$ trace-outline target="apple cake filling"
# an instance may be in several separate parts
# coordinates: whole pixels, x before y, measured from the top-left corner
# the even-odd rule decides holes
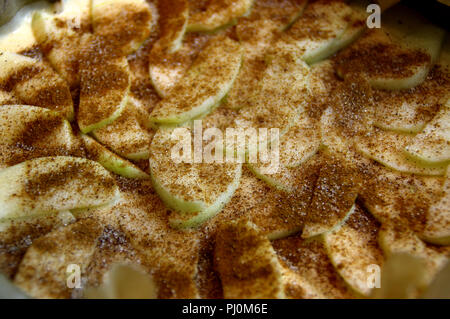
[[[450,43],[445,31],[396,1],[378,1],[383,12],[381,28],[368,28],[367,2],[363,0],[62,0],[50,3],[41,1],[22,8],[11,21],[0,27],[0,272],[28,296],[39,298],[417,298],[440,289],[439,277],[448,270],[450,247]],[[232,131],[244,134],[244,148],[237,151],[219,142],[211,153],[211,144]],[[190,152],[180,160],[173,157],[180,131]],[[247,132],[259,132],[257,147],[245,142]],[[264,144],[277,161],[269,162],[260,154]],[[276,129],[277,135],[260,135],[266,130]],[[206,150],[222,161],[208,160]]]

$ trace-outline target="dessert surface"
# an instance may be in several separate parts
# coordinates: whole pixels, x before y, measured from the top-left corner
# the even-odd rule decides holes
[[[450,39],[445,31],[396,1],[381,1],[381,28],[368,28],[370,17],[365,0],[61,0],[52,4],[42,1],[23,7],[9,23],[0,27],[0,273],[33,298],[418,298],[436,287],[441,271],[447,271],[450,252]],[[381,270],[381,288],[376,284]]]

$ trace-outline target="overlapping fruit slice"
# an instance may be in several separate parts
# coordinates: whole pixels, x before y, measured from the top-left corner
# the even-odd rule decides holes
[[[39,10],[50,12],[51,7],[47,1],[39,1],[26,6],[19,10],[9,22],[0,27],[0,52],[13,52],[18,53],[29,52],[34,49],[37,43],[32,31],[31,24],[32,16],[34,11]]]
[[[390,168],[398,171],[422,175],[434,175],[439,176],[445,174],[446,166],[438,164],[434,165],[427,165],[423,164],[418,161],[413,159],[406,154],[405,147],[411,143],[414,137],[413,135],[409,134],[385,131],[378,129],[374,129],[374,131],[363,137],[360,137],[356,142],[356,148],[364,155]]]
[[[96,243],[102,232],[102,226],[94,219],[86,218],[68,226],[52,232],[36,240],[27,251],[14,278],[14,283],[29,294],[30,296],[44,298],[70,298],[73,290],[68,287],[68,275],[77,270],[77,265],[81,275],[85,273],[96,247]],[[74,264],[74,268],[69,267]]]
[[[115,51],[127,55],[138,49],[138,48],[150,34],[152,28],[156,21],[157,14],[155,6],[144,0],[92,0],[92,23],[94,34],[101,40],[102,44]]]
[[[61,8],[57,13],[51,14],[44,11],[38,11],[34,12],[32,20],[32,27],[33,33],[38,43],[44,54],[55,69],[68,83],[71,88],[77,87],[79,81],[78,66],[80,58],[80,51],[85,47],[86,41],[89,37],[88,31],[91,24],[91,0],[66,0],[61,2]]]
[[[81,76],[80,101],[77,119],[80,129],[83,133],[87,133],[105,126],[113,122],[121,115],[127,104],[130,87],[130,73],[128,63],[126,57],[109,59],[108,58],[91,61],[84,61],[80,71]]]
[[[72,121],[74,114],[73,103],[69,88],[63,79],[48,65],[39,60],[23,56],[15,53],[4,52],[0,54],[0,90],[3,96],[0,100],[1,104],[24,104],[38,106],[53,110]]]
[[[253,0],[210,0],[205,3],[204,2],[190,1],[190,11],[189,22],[186,30],[190,32],[203,31],[213,31],[223,26],[235,23],[237,18],[242,16],[249,12],[253,3]]]
[[[158,287],[158,298],[198,298],[197,277],[197,264],[199,252],[199,242],[197,233],[181,231],[171,228],[167,221],[167,208],[156,193],[150,180],[142,180],[136,181],[122,180],[119,184],[121,188],[121,198],[114,207],[104,212],[107,218],[112,215],[119,217],[117,229],[121,230],[134,249],[135,262],[141,265],[147,272],[151,272],[154,280]],[[98,263],[102,265],[101,258]],[[115,250],[114,245],[110,249]]]
[[[345,221],[355,208],[355,201],[361,185],[360,177],[351,163],[347,163],[343,157],[334,155],[326,154],[323,160],[314,190],[314,194],[310,203],[306,220],[301,237],[308,238],[333,230]]]
[[[6,219],[32,216],[42,214],[55,213],[60,211],[104,205],[112,202],[118,197],[118,188],[111,174],[96,162],[80,158],[60,156],[54,157],[43,157],[27,161],[1,170],[0,187],[0,200],[1,204],[0,219]]]
[[[421,233],[421,237],[428,242],[441,245],[449,245],[450,241],[450,212],[449,214],[450,206],[450,168],[447,168],[446,179],[443,186],[441,198],[430,207],[429,208],[427,216],[427,220],[423,232]]]
[[[112,123],[102,128],[94,130],[92,133],[95,138],[101,143],[120,155],[128,159],[135,160],[139,160],[148,159],[150,155],[149,150],[151,141],[153,136],[153,132],[145,128],[142,124],[146,119],[148,113],[142,111],[140,101],[130,97],[128,100],[124,110],[120,116]]]
[[[423,18],[407,8],[398,5],[383,14],[383,28],[371,30],[363,37],[339,56],[337,60],[337,72],[344,77],[350,77],[355,73],[363,73],[373,87],[392,90],[405,89],[417,86],[425,80],[433,64],[438,58],[445,33],[443,30],[431,24]],[[373,59],[366,59],[369,54]]]
[[[406,147],[406,151],[414,158],[425,163],[430,164],[448,163],[450,160],[450,99],[446,105],[442,106],[440,111],[436,115],[425,127],[422,132],[416,135]]]
[[[300,55],[295,46],[289,45],[279,41],[272,49],[267,58],[269,63],[258,85],[251,101],[251,107],[246,107],[241,109],[236,120],[236,126],[240,127],[265,128],[270,129],[274,128],[279,129],[280,136],[286,133],[295,123],[309,98],[309,67],[301,60]]]
[[[58,114],[52,111],[43,108],[23,105],[5,105],[0,107],[0,169],[10,166],[18,164],[24,161],[40,157],[63,155],[76,155],[79,151],[79,144],[73,133],[69,123]]]
[[[268,154],[267,163],[265,163],[259,158],[257,163],[248,162],[249,168],[260,178],[276,188],[290,192],[294,191],[297,185],[295,176],[298,171],[298,166],[303,164],[316,154],[320,147],[321,143],[319,125],[316,121],[303,112],[300,115],[298,121],[275,143],[279,143],[279,158],[270,158],[271,155],[277,156],[269,150]],[[269,148],[275,147],[274,140]]]
[[[278,256],[283,267],[283,276],[285,279],[285,292],[287,298],[321,299],[328,298],[352,298],[353,294],[336,271],[328,256],[323,240],[319,237],[312,239],[303,239],[299,233],[289,237],[273,241],[272,244]]]
[[[177,124],[185,122],[206,113],[223,98],[230,89],[238,74],[242,58],[242,51],[239,43],[227,37],[220,37],[212,39],[200,54],[179,83],[178,83],[170,90],[170,94],[156,106],[151,115],[150,121],[159,124]]]
[[[181,47],[189,16],[189,8],[187,0],[174,0],[170,1],[158,1],[159,31],[159,38],[152,49],[152,51],[158,51],[158,53],[172,53],[176,51]]]
[[[75,217],[68,211],[64,211],[57,214],[49,214],[31,217],[24,219],[11,219],[0,221],[0,244],[2,248],[0,250],[0,271],[4,274],[12,279],[16,272],[24,254],[33,241],[42,236],[61,227],[67,226],[75,221]]]
[[[81,137],[84,143],[84,146],[87,152],[87,158],[88,158],[99,163],[108,170],[122,176],[129,178],[149,178],[149,175],[144,172],[134,164],[122,158],[109,150],[96,141],[92,138],[87,135],[82,135]]]
[[[359,11],[353,9],[343,1],[338,0],[332,1],[315,1],[308,5],[303,14],[292,26],[286,33],[283,40],[295,44],[301,52],[302,59],[309,64],[313,64],[330,56],[353,41],[361,34],[364,29],[364,14]]]
[[[281,267],[276,254],[269,240],[261,233],[255,225],[245,220],[237,220],[224,224],[217,232],[214,257],[215,266],[219,274],[223,287],[224,297],[228,299],[257,298],[284,298],[284,287]]]
[[[191,131],[186,128],[180,128],[176,130],[160,129],[154,136],[150,151],[150,167],[151,175],[155,189],[167,206],[175,210],[170,218],[171,225],[177,228],[194,227],[218,213],[229,200],[238,186],[241,174],[242,163],[208,163],[195,160],[198,148],[192,148]]]
[[[374,275],[373,270],[369,267],[382,267],[383,261],[383,254],[377,242],[378,236],[379,225],[373,217],[362,209],[358,204],[355,209],[346,220],[346,221],[335,229],[323,235],[324,243],[331,261],[339,273],[349,285],[354,290],[366,296],[370,295],[374,282],[371,282],[370,277]]]

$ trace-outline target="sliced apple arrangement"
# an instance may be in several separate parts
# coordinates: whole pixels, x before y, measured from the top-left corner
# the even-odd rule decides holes
[[[0,246],[17,253],[9,254],[0,248],[0,269],[32,297],[59,298],[82,297],[66,286],[67,264],[78,264],[85,275],[84,297],[243,298],[344,298],[377,296],[377,290],[368,285],[370,267],[387,265],[401,253],[423,264],[422,288],[411,296],[417,298],[447,263],[449,240],[449,86],[448,41],[444,43],[445,32],[400,5],[384,12],[382,29],[366,30],[366,1],[230,0],[193,1],[99,0],[63,0],[54,5],[25,8],[10,25],[0,30]],[[244,163],[200,162],[177,143],[182,136],[191,150],[196,150],[192,129],[200,118],[204,128],[279,128],[279,139],[264,139],[269,150],[279,148],[278,171],[268,174],[266,160],[252,161],[250,148],[244,149]],[[136,73],[143,73],[156,100],[154,105],[132,93]],[[136,59],[146,59],[141,71],[130,67]],[[135,282],[143,282],[142,292],[129,289]],[[23,46],[7,41],[17,34]],[[219,288],[210,288],[212,273]],[[227,155],[230,150],[225,147],[214,150]],[[385,11],[392,1],[382,2]]]

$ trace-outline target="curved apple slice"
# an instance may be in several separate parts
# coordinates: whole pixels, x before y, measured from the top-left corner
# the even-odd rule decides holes
[[[272,172],[271,167],[274,163],[270,160],[267,164],[260,161],[256,163],[248,163],[249,168],[260,178],[276,188],[290,192],[296,189],[295,175],[296,167],[306,162],[318,152],[321,144],[320,132],[318,124],[315,120],[311,118],[304,111],[300,116],[299,120],[284,135],[280,137],[279,144],[279,148],[278,171],[268,174],[264,172]]]
[[[236,196],[245,196],[245,203],[238,202],[239,211],[243,207],[245,207],[246,217],[253,223],[271,240],[283,238],[301,231],[308,217],[309,211],[309,205],[313,197],[316,184],[320,170],[320,156],[319,154],[297,168],[290,169],[286,175],[286,179],[291,183],[291,187],[288,192],[284,189],[280,191],[271,189],[260,179],[255,176],[250,179],[244,176],[241,180],[241,185],[236,192]],[[233,198],[229,205],[233,208]]]
[[[442,253],[431,247],[429,247],[423,242],[419,238],[416,234],[406,227],[402,222],[395,222],[382,224],[379,233],[379,242],[380,246],[387,257],[394,254],[398,254],[402,253],[411,255],[420,259],[424,262],[426,267],[425,272],[427,284],[431,281],[439,270],[443,268],[449,259]]]
[[[174,0],[170,1],[159,1],[158,4],[159,26],[160,30],[159,31],[160,37],[151,50],[166,51],[168,53],[172,53],[176,51],[181,47],[183,38],[186,30],[189,16],[189,8],[187,0]]]
[[[275,128],[279,129],[280,137],[284,134],[294,125],[310,96],[309,85],[309,80],[310,68],[302,61],[299,53],[296,47],[279,41],[268,55],[267,59],[269,63],[260,81],[259,85],[255,88],[254,99],[252,99],[252,106],[241,109],[236,120],[236,127],[265,128],[270,129]]]
[[[124,57],[116,59],[101,61],[91,64],[86,61],[80,70],[81,76],[80,101],[77,119],[80,129],[83,133],[87,133],[105,126],[116,120],[122,113],[127,103],[130,89],[130,72],[127,59]]]
[[[175,85],[168,96],[164,99],[156,106],[151,115],[150,121],[157,124],[179,124],[187,121],[207,112],[223,98],[232,86],[241,66],[242,54],[242,50],[239,43],[227,37],[219,37],[211,40],[207,46],[198,56],[195,62],[186,73],[180,82]]]
[[[0,57],[0,78],[2,82],[0,89],[5,94],[11,94],[18,103],[43,107],[58,112],[67,119],[72,120],[74,116],[73,102],[69,88],[64,80],[49,66],[38,60],[20,55],[15,53],[3,52]]]
[[[47,1],[39,1],[28,5],[19,10],[9,22],[0,27],[0,52],[10,52],[21,53],[31,51],[37,44],[32,31],[31,24],[32,16],[34,11],[41,10],[46,12],[50,12],[51,6]]]
[[[126,107],[120,116],[112,123],[102,128],[92,131],[92,135],[102,144],[106,146],[118,154],[128,159],[135,160],[139,160],[148,159],[150,155],[150,144],[153,137],[153,132],[145,128],[141,124],[147,113],[141,114],[139,107],[139,101],[133,98],[129,98]]]
[[[209,31],[213,31],[219,28],[233,23],[238,18],[247,14],[250,10],[254,0],[213,0],[208,2],[208,5],[204,8],[195,4],[195,2],[189,3],[191,4],[189,20],[187,28],[187,32]]]
[[[31,24],[34,36],[40,47],[51,64],[55,69],[67,82],[72,89],[79,84],[78,64],[79,64],[81,50],[85,47],[89,35],[86,31],[90,30],[91,22],[91,0],[65,0],[61,2],[61,10],[55,14],[50,14],[43,11],[38,11],[34,12]]]
[[[427,220],[423,232],[419,235],[426,241],[434,244],[443,245],[450,245],[450,165],[447,169],[446,179],[443,186],[443,194],[439,201],[435,203],[429,208],[427,216]]]
[[[149,175],[144,172],[135,165],[128,161],[123,159],[100,144],[90,137],[86,135],[82,135],[81,137],[83,141],[88,154],[87,153],[87,158],[91,160],[95,161],[99,163],[108,170],[122,176],[129,178],[149,178]]]
[[[155,6],[144,0],[92,0],[92,22],[94,34],[99,37],[104,45],[114,50],[119,50],[123,55],[127,55],[137,50],[142,43],[149,37],[152,28],[156,21],[157,10]]]
[[[323,235],[324,243],[331,261],[335,267],[337,271],[352,288],[359,293],[365,296],[369,296],[372,290],[368,285],[370,277],[373,274],[369,267],[373,265],[381,267],[384,261],[382,252],[377,243],[378,235],[379,225],[373,217],[367,213],[360,207],[357,204],[354,212],[337,228]]]
[[[36,298],[70,298],[73,290],[68,287],[67,282],[68,267],[72,264],[80,267],[81,274],[85,274],[89,263],[95,250],[97,243],[97,239],[102,235],[102,226],[94,219],[86,218],[66,227],[54,231],[34,241],[26,253],[14,278],[14,283],[29,295]]]
[[[415,160],[408,157],[405,151],[405,147],[410,144],[414,135],[389,132],[376,129],[373,132],[357,139],[355,147],[362,154],[367,157],[376,161],[385,166],[398,171],[403,172],[421,175],[431,175],[440,176],[445,174],[446,166],[442,165],[425,166]]]
[[[26,251],[33,241],[58,228],[67,226],[75,221],[75,217],[70,212],[66,211],[56,214],[36,216],[23,219],[13,219],[5,220],[0,222],[0,245],[3,249],[0,249],[0,271],[8,277],[13,278]]]
[[[301,18],[294,23],[291,28],[286,31],[285,41],[295,44],[299,49],[303,60],[308,64],[312,64],[326,58],[336,52],[339,48],[335,41],[336,39],[341,37],[349,26],[349,20],[353,13],[352,8],[342,1],[338,0],[334,1],[319,0],[312,3],[307,6]]]
[[[171,89],[178,83],[203,49],[211,37],[210,35],[193,33],[195,34],[188,34],[185,36],[180,48],[174,52],[170,53],[160,49],[155,45],[150,54],[149,61],[149,69],[150,79],[155,89],[160,97],[166,97]]]
[[[281,266],[279,262],[276,254],[270,242],[258,229],[254,224],[244,220],[238,220],[224,224],[219,230],[216,237],[214,262],[223,286],[224,297],[228,299],[240,299],[247,298],[251,299],[278,298],[284,298],[284,285]]]
[[[155,189],[167,206],[176,211],[170,217],[170,224],[177,228],[194,227],[217,214],[230,199],[239,184],[243,164],[237,163],[196,163],[190,155],[187,159],[179,158],[180,146],[182,142],[182,152],[188,152],[184,147],[191,149],[191,132],[187,129],[183,129],[181,138],[175,135],[179,133],[167,129],[160,129],[155,135],[152,142],[150,152],[150,172]],[[186,137],[189,141],[184,144]]]
[[[223,105],[233,109],[237,109],[252,105],[252,99],[254,94],[254,90],[263,76],[266,65],[264,57],[266,52],[273,40],[277,29],[275,22],[269,19],[269,20],[246,21],[238,24],[236,28],[236,32],[239,39],[244,50],[244,55],[241,69],[232,88],[228,93]]]
[[[344,298],[353,298],[354,296],[343,280],[336,271],[329,259],[323,241],[319,238],[305,240],[298,234],[289,237],[273,241],[272,244],[280,260],[281,265],[284,266],[285,287],[285,291],[288,298],[324,299],[327,298],[339,299]]]
[[[309,206],[308,213],[302,235],[303,238],[308,238],[330,231],[344,222],[349,215],[355,208],[355,201],[361,185],[360,177],[353,165],[348,163],[341,156],[333,156],[325,154],[323,164],[321,165],[313,196]]]
[[[426,125],[423,131],[416,135],[406,147],[406,151],[414,158],[427,164],[444,164],[450,162],[450,101],[441,108],[441,109],[431,122]]]
[[[443,30],[432,25],[416,13],[402,6],[397,6],[386,12],[383,16],[383,29],[372,29],[363,37],[337,58],[337,71],[339,75],[345,77],[357,73],[363,73],[373,87],[382,89],[395,90],[412,88],[422,83],[426,78],[434,62],[438,58],[445,34]],[[366,58],[369,53],[372,57],[369,62]],[[403,19],[398,19],[399,15]]]
[[[15,165],[21,162],[39,157],[63,155],[75,155],[79,153],[79,145],[77,140],[72,131],[70,124],[58,114],[52,111],[42,108],[30,106],[18,105],[5,105],[0,107],[0,169]]]
[[[104,205],[116,200],[118,193],[118,188],[112,176],[98,163],[81,158],[59,156],[55,157],[44,157],[27,161],[17,165],[6,168],[0,171],[0,200],[1,204],[0,213],[0,219],[5,219],[30,216],[60,211]]]

